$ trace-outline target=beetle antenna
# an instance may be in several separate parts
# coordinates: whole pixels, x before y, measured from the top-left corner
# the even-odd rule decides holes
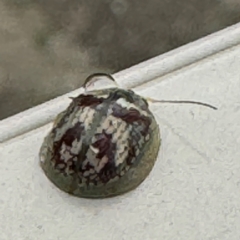
[[[194,101],[182,100],[158,100],[150,98],[146,98],[147,101],[154,103],[171,103],[175,104],[178,103],[182,104],[180,103],[187,104],[193,104],[200,105],[211,108],[215,110],[217,110],[217,108],[209,104],[201,102]]]

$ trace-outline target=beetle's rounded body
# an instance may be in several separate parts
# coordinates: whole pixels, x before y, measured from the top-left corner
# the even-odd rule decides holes
[[[143,98],[132,91],[118,88],[112,88],[94,91],[90,91],[80,95],[74,99],[68,108],[57,116],[53,128],[47,136],[44,141],[40,151],[41,166],[48,178],[57,186],[64,191],[79,197],[92,198],[102,198],[114,196],[127,192],[137,187],[148,175],[153,167],[157,157],[160,145],[160,134],[158,125],[153,115],[149,109],[147,101]]]

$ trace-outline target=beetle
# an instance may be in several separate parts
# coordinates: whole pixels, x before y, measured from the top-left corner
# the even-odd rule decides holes
[[[66,110],[60,113],[56,118],[53,126],[50,132],[46,136],[40,149],[40,165],[47,177],[60,189],[74,196],[85,198],[104,198],[116,196],[130,191],[138,187],[147,177],[151,171],[156,161],[161,144],[160,131],[158,124],[152,112],[150,111],[148,102],[177,103],[190,103],[203,105],[215,109],[217,109],[209,104],[191,101],[168,101],[145,98],[137,94],[132,90],[115,87],[94,90],[88,89],[100,77],[104,77],[112,81],[115,81],[111,75],[103,73],[96,73],[89,76],[85,81],[84,86],[85,92],[74,98]]]

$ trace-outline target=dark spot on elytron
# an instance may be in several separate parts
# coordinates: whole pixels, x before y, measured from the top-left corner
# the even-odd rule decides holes
[[[145,116],[140,114],[140,113],[137,109],[131,108],[129,109],[123,108],[119,105],[115,104],[117,105],[112,109],[113,111],[113,116],[117,117],[130,124],[134,124],[132,123],[137,122],[140,124],[143,124],[144,128],[145,129],[141,132],[145,137],[148,133],[149,129],[149,127],[152,121],[151,118]]]
[[[95,136],[97,140],[92,144],[94,148],[98,148],[99,150],[98,154],[95,156],[100,159],[104,157],[105,156],[107,156],[109,160],[114,160],[114,153],[116,149],[116,144],[112,142],[112,134],[107,134],[103,129],[103,132],[99,134],[96,134]]]
[[[129,142],[129,146],[128,155],[126,161],[127,165],[132,165],[133,161],[133,160],[136,156],[136,152],[134,147],[132,145],[130,141]]]
[[[107,183],[110,179],[114,178],[117,174],[117,170],[115,166],[115,163],[110,161],[109,161],[99,173],[98,175],[100,179],[103,183]]]
[[[77,122],[73,127],[68,129],[62,137],[59,142],[62,144],[63,142],[68,146],[72,146],[72,142],[77,139],[79,142],[82,136],[82,133],[84,129],[83,123],[79,122]]]
[[[112,178],[116,176],[116,170],[115,161],[116,144],[112,142],[112,136],[111,134],[107,134],[104,130],[101,134],[97,134],[94,136],[98,139],[93,143],[93,147],[96,148],[100,149],[99,150],[98,155],[97,153],[96,158],[100,159],[104,157],[105,155],[108,159],[108,161],[105,165],[100,171],[98,175],[98,176],[102,182],[106,183],[107,182]]]
[[[84,171],[90,171],[88,170],[92,169],[92,167],[89,162],[88,162],[84,168]]]
[[[95,106],[100,104],[106,99],[99,97],[101,98],[98,98],[92,95],[79,95],[78,97],[74,99],[75,104],[78,104],[76,105],[84,107],[91,106]]]
[[[77,122],[73,127],[67,130],[60,140],[54,143],[53,150],[52,159],[55,163],[55,167],[57,167],[59,163],[60,164],[64,164],[65,166],[64,168],[61,168],[61,171],[64,172],[66,167],[66,164],[61,158],[61,152],[60,154],[62,144],[64,143],[68,146],[72,146],[72,143],[76,138],[79,142],[82,135],[84,128],[81,122]],[[73,157],[75,157],[76,156],[72,154],[72,158],[71,158],[67,161],[71,161],[73,162],[71,167],[69,168],[72,169],[76,166],[74,166]]]

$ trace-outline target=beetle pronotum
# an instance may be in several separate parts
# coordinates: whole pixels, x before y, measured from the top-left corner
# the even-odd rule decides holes
[[[99,77],[104,77],[114,82],[114,78],[110,75],[102,73],[98,73],[89,76],[86,80],[84,86],[85,92],[77,97],[73,98],[71,103],[67,109],[58,115],[51,130],[45,138],[40,150],[40,164],[44,172],[51,181],[59,188],[68,193],[79,197],[90,198],[103,198],[119,195],[134,189],[144,181],[151,171],[157,158],[161,143],[160,134],[160,130],[156,120],[149,108],[148,101],[154,103],[189,103],[201,105],[216,109],[215,107],[205,103],[190,101],[175,101],[157,100],[149,98],[145,99],[131,90],[122,89],[118,87],[94,90],[88,90],[89,86],[93,85]]]

